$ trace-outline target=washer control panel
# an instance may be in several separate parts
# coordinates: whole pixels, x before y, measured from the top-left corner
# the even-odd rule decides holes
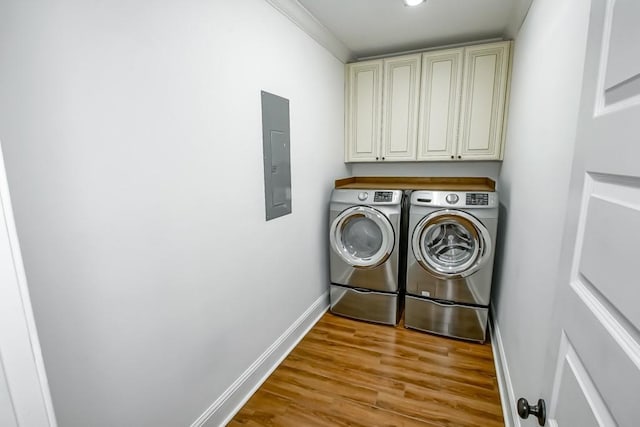
[[[471,206],[487,206],[489,203],[489,193],[466,193],[466,205]]]
[[[413,192],[411,196],[411,204],[422,206],[456,208],[498,208],[498,195],[496,192],[474,191],[431,191],[419,190]]]
[[[393,192],[389,191],[376,191],[374,194],[374,202],[392,202],[393,200]]]

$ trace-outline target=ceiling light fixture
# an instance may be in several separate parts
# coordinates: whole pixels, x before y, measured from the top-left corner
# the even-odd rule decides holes
[[[405,7],[406,6],[416,6],[424,2],[426,0],[404,0]]]

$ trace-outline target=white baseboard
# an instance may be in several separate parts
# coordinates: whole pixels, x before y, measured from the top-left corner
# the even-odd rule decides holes
[[[190,427],[209,427],[226,425],[299,342],[327,310],[329,306],[329,296],[327,292],[322,295],[251,365],[245,371],[194,423]]]
[[[503,345],[499,327],[497,323],[495,314],[491,306],[490,320],[489,324],[490,330],[492,348],[494,355],[494,360],[499,388],[505,426],[510,427],[521,427],[520,419],[517,413],[517,409],[515,405],[515,396]]]

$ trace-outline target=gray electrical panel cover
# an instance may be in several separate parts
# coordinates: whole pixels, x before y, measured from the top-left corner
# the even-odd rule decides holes
[[[289,115],[289,100],[264,91],[261,94],[262,111],[263,145],[264,179],[266,221],[291,213],[292,209],[291,196],[290,134]]]

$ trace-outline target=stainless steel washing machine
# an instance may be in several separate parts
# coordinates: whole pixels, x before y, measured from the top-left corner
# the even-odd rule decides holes
[[[414,191],[411,196],[409,215],[409,236],[407,244],[407,266],[405,308],[405,327],[442,335],[481,342],[485,340],[491,289],[495,242],[498,220],[498,194],[494,192],[471,191],[467,192],[425,191]]]
[[[403,263],[401,268],[400,244],[403,195],[402,190],[370,190],[336,189],[332,192],[330,203],[330,230],[329,234],[330,256],[330,286],[331,312],[353,318],[374,322],[394,325],[398,323],[402,310],[403,301],[399,294],[402,288],[405,269]]]

